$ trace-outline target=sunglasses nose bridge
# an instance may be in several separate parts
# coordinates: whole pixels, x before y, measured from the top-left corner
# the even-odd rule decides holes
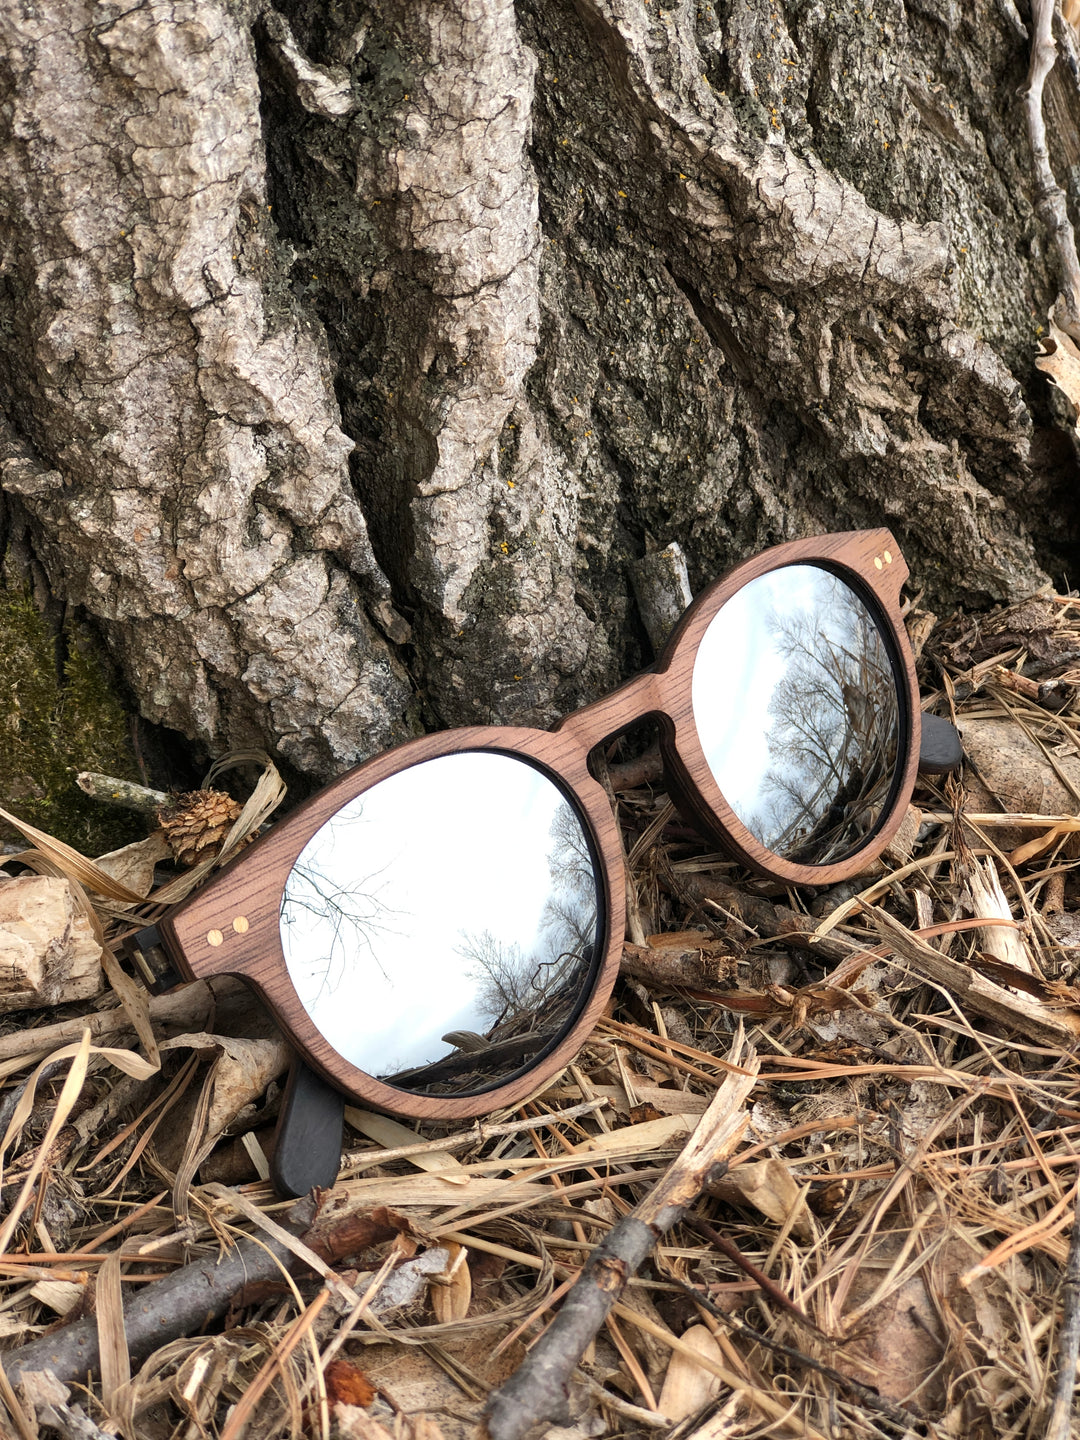
[[[599,744],[627,729],[650,714],[666,713],[661,697],[658,676],[651,670],[632,678],[609,695],[565,717],[553,727],[553,731],[576,742],[583,754],[587,754]]]

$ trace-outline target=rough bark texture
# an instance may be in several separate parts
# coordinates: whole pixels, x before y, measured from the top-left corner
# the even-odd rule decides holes
[[[883,0],[872,8],[788,0],[663,5],[662,0],[294,0],[275,11],[253,0],[145,0],[141,5],[10,2],[0,9],[0,408],[4,416],[0,517],[14,559],[98,622],[147,715],[210,744],[269,742],[295,767],[325,775],[426,725],[498,720],[545,724],[648,658],[627,569],[652,544],[681,543],[696,587],[755,548],[816,531],[890,522],[920,584],[939,602],[1013,596],[1060,572],[1075,538],[1075,454],[1030,359],[1059,282],[1032,196],[1022,103],[1028,10],[1007,0]],[[1063,186],[1080,179],[1080,93],[1067,55],[1046,87],[1051,159]]]

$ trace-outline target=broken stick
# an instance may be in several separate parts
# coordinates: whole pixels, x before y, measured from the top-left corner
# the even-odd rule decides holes
[[[751,1073],[727,1075],[684,1149],[662,1179],[631,1215],[625,1217],[593,1252],[557,1316],[510,1379],[490,1396],[485,1413],[489,1440],[519,1440],[539,1422],[564,1423],[567,1417],[570,1378],[588,1345],[617,1302],[627,1282],[665,1232],[675,1225],[708,1183],[713,1182],[743,1134],[749,1119],[743,1108],[757,1072],[757,1059],[751,1052],[744,1057],[741,1033],[728,1058]]]
[[[276,1280],[282,1273],[303,1267],[294,1254],[281,1242],[265,1235],[258,1240],[242,1238],[221,1259],[203,1258],[182,1267],[128,1300],[124,1307],[124,1324],[129,1357],[139,1364],[158,1348],[179,1336],[195,1333],[225,1312],[232,1300],[245,1285]],[[6,1377],[14,1385],[28,1372],[47,1370],[63,1383],[84,1382],[88,1374],[98,1371],[101,1357],[96,1316],[69,1324],[0,1357]],[[298,1233],[308,1230],[315,1216],[315,1205],[306,1197],[292,1207],[285,1218],[290,1230]]]

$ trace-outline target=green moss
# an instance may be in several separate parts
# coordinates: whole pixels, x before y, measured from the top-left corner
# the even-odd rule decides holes
[[[60,664],[53,635],[27,594],[0,588],[0,804],[23,819],[93,856],[143,837],[146,828],[144,820],[109,808],[81,793],[74,780],[78,770],[93,770],[133,779],[139,778],[127,732],[126,716],[88,639],[70,625],[65,628],[66,659]],[[19,840],[17,833],[0,824],[0,840]]]

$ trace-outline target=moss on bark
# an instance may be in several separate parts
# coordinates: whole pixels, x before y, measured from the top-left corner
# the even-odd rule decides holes
[[[126,714],[89,639],[68,623],[58,642],[28,595],[21,591],[0,589],[0,803],[18,816],[92,856],[140,838],[145,832],[145,820],[108,808],[82,794],[75,782],[76,771],[89,769],[138,780],[138,771],[129,737]],[[0,825],[0,841],[19,841],[19,836],[10,826]]]

